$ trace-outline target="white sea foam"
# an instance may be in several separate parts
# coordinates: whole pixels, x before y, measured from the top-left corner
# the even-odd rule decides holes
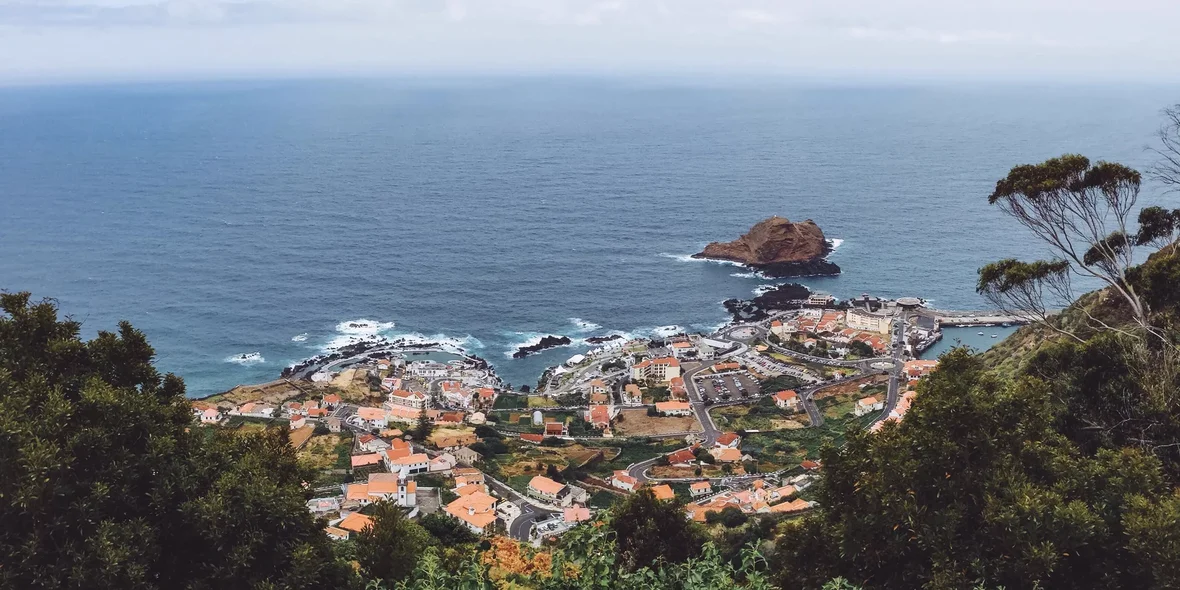
[[[581,319],[581,318],[574,317],[568,319],[576,328],[578,332],[583,333],[593,332],[602,328],[602,326],[596,323]]]
[[[296,342],[303,342],[308,340],[309,335],[306,332],[295,336],[291,338],[291,341]]]
[[[667,337],[685,331],[684,328],[677,325],[669,325],[665,326],[660,326],[651,330],[651,334],[656,337],[661,338]]]
[[[407,332],[388,336],[385,340],[391,342],[398,342],[410,345],[418,345],[432,343],[440,345],[442,350],[454,354],[465,354],[471,350],[483,347],[483,343],[473,336],[469,335],[461,336],[452,336],[440,333],[430,335],[426,335],[419,332]]]
[[[363,336],[373,336],[389,330],[395,326],[395,322],[379,322],[363,318],[361,319],[340,322],[336,327],[336,331],[342,334],[358,335]]]
[[[700,258],[695,258],[690,255],[665,253],[660,253],[659,256],[672,259],[681,262],[706,262],[740,267],[745,265],[737,262],[725,260],[719,260]]]
[[[759,296],[767,292],[774,290],[778,285],[774,284],[762,284],[753,289],[754,296]]]
[[[845,241],[844,239],[831,239],[831,247],[833,252],[841,246]]]
[[[513,358],[513,354],[520,348],[538,345],[545,336],[562,336],[559,334],[541,333],[533,332],[514,332],[517,342],[512,344],[508,350],[504,353],[507,358]],[[562,346],[569,346],[578,341],[571,339],[571,344]]]
[[[750,272],[738,273],[733,273],[730,275],[731,277],[748,279],[764,279],[766,278],[762,273],[755,271]]]
[[[244,365],[248,365],[264,363],[265,360],[260,352],[249,352],[230,356],[224,359],[224,362],[234,363]]]

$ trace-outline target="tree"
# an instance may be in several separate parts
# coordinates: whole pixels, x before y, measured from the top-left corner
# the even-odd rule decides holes
[[[1133,266],[1136,240],[1131,238],[1130,217],[1136,206],[1142,180],[1139,172],[1117,163],[1099,162],[1093,165],[1082,155],[1068,154],[1039,164],[1016,166],[998,183],[989,200],[1047,244],[1057,259],[1028,263],[1007,260],[985,266],[980,272],[978,291],[1004,310],[1030,314],[1033,319],[1062,333],[1067,331],[1048,322],[1046,309],[1051,306],[1042,299],[1048,291],[1059,301],[1073,301],[1068,278],[1070,273],[1099,280],[1123,300],[1140,332],[1157,334],[1149,322],[1149,309],[1127,277],[1128,270]],[[1088,320],[1101,329],[1118,330],[1091,315]]]
[[[1136,449],[1100,448],[1087,453],[1054,428],[1065,410],[1045,382],[1027,375],[1008,381],[986,371],[980,358],[958,348],[942,357],[939,370],[919,383],[917,397],[902,423],[888,425],[877,433],[854,433],[844,448],[824,451],[824,475],[816,496],[824,511],[787,526],[777,545],[780,587],[817,587],[837,575],[862,583],[867,588],[962,588],[975,586],[1017,588],[1166,588],[1174,581],[1172,565],[1160,564],[1146,545],[1169,538],[1157,525],[1174,514],[1173,492],[1155,458]],[[1154,548],[1174,557],[1177,549],[1165,543]]]
[[[161,376],[152,365],[154,353],[145,336],[124,321],[116,333],[102,331],[90,342],[79,339],[79,322],[59,318],[53,301],[32,302],[29,293],[0,293],[0,523],[0,588],[299,588],[348,587],[352,574],[336,556],[322,528],[306,511],[303,485],[313,475],[298,463],[283,427],[250,434],[195,427],[182,380],[172,374]]]
[[[1171,190],[1180,190],[1180,104],[1164,109],[1165,122],[1157,132],[1157,137],[1160,141],[1160,147],[1152,148],[1161,159],[1151,168],[1152,176]]]
[[[611,511],[610,526],[616,537],[618,564],[627,571],[634,571],[658,563],[681,563],[698,555],[703,539],[696,525],[686,518],[682,503],[678,500],[667,502],[657,500],[651,490],[645,488],[630,496],[624,501],[616,505]]]
[[[726,528],[736,528],[746,523],[749,517],[735,506],[728,506],[721,511],[710,511],[706,513],[706,522],[710,524],[722,523]]]
[[[429,418],[425,407],[424,406],[420,413],[420,414],[414,429],[414,436],[419,442],[424,443],[428,440],[433,430],[433,425]]]
[[[420,525],[444,547],[466,544],[473,544],[479,541],[478,537],[461,522],[455,518],[439,512],[435,512],[420,518]]]
[[[426,548],[436,543],[426,529],[406,517],[402,509],[395,504],[385,501],[377,502],[371,516],[374,522],[357,535],[356,545],[357,559],[361,569],[367,578],[381,581],[389,587],[408,578],[415,568],[419,559]]]
[[[862,341],[855,340],[848,343],[848,349],[852,354],[862,358],[870,358],[876,356],[871,346]]]

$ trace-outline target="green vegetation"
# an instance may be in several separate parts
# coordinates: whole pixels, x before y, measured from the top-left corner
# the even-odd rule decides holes
[[[494,409],[522,409],[528,407],[529,398],[525,396],[503,394],[497,397],[493,406]]]
[[[787,375],[770,377],[759,382],[760,391],[768,394],[780,391],[797,389],[803,387],[803,382],[797,378]]]
[[[158,374],[152,365],[153,351],[143,334],[123,322],[117,333],[103,332],[86,343],[79,338],[79,322],[59,319],[52,301],[32,302],[28,294],[0,294],[0,519],[5,525],[0,537],[0,588],[303,588],[348,587],[352,575],[307,509],[302,482],[313,480],[313,473],[301,467],[288,443],[286,427],[251,431],[195,428],[181,378]]]

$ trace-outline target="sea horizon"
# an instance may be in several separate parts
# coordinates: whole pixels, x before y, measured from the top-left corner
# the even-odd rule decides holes
[[[146,333],[159,354],[159,368],[185,376],[192,397],[277,378],[283,367],[370,333],[445,341],[487,359],[510,384],[534,384],[543,369],[589,347],[575,345],[511,360],[514,349],[549,334],[577,338],[615,333],[647,337],[679,329],[707,332],[729,321],[721,301],[748,297],[776,282],[796,282],[839,296],[923,297],[937,308],[978,309],[989,307],[974,291],[975,270],[995,258],[1041,256],[1041,246],[985,202],[992,187],[1011,167],[1071,152],[1145,168],[1149,141],[1172,94],[1154,85],[1117,87],[1077,96],[1066,88],[1030,94],[1017,87],[729,87],[510,79],[437,85],[365,80],[274,80],[0,88],[0,189],[7,213],[0,226],[0,288],[56,298],[90,336],[125,319]],[[771,280],[734,266],[689,258],[710,241],[730,241],[769,215],[814,220],[838,246],[829,258],[844,269],[838,276]],[[1146,188],[1143,202],[1176,203]]]

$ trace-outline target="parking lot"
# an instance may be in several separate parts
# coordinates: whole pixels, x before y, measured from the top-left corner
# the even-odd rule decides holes
[[[753,398],[760,394],[758,383],[749,373],[743,371],[739,372],[717,375],[699,375],[695,380],[699,389],[703,395],[703,399],[708,399],[715,402],[736,400],[748,397]]]

